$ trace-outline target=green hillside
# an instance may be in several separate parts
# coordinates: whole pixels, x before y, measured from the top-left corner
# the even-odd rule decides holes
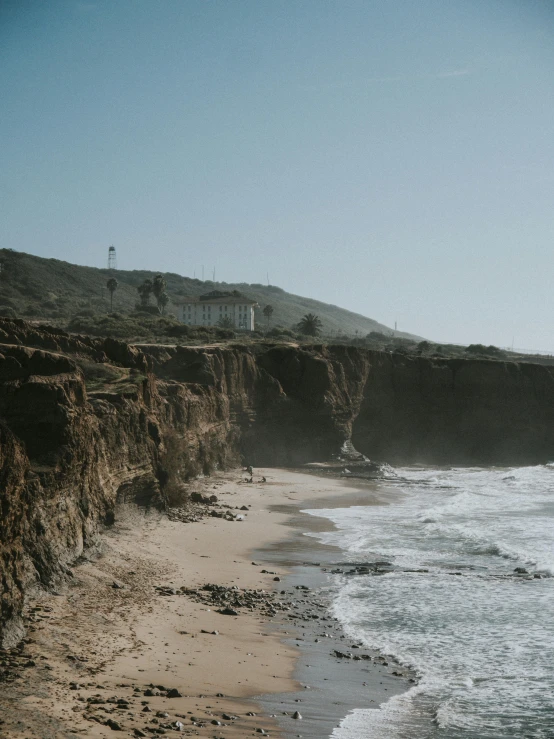
[[[17,315],[31,320],[39,319],[63,326],[80,312],[103,314],[108,313],[110,304],[106,281],[114,275],[120,285],[114,295],[113,311],[124,314],[132,312],[138,302],[137,286],[146,279],[154,276],[156,272],[136,270],[130,271],[101,269],[80,266],[54,259],[47,259],[2,248],[0,252],[2,267],[0,274],[0,305],[13,309]],[[261,310],[269,303],[274,309],[270,325],[291,328],[308,312],[318,314],[323,324],[322,333],[324,337],[348,336],[361,337],[372,331],[391,333],[389,328],[371,319],[336,306],[288,293],[279,287],[256,284],[215,282],[188,278],[172,273],[162,273],[167,283],[167,291],[173,302],[188,296],[196,296],[214,289],[238,291],[258,302],[260,307],[256,311],[256,327],[263,329],[267,324]],[[403,332],[396,332],[395,337],[418,338]],[[177,311],[171,303],[168,307],[168,313]]]

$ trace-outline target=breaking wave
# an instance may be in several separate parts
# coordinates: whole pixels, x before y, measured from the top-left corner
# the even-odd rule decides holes
[[[395,566],[391,572],[378,576],[337,577],[334,612],[350,636],[413,667],[419,675],[419,684],[376,709],[360,709],[349,714],[331,736],[337,739],[513,739],[546,739],[554,736],[554,667],[547,648],[554,640],[554,625],[550,616],[554,604],[554,536],[554,465],[509,469],[398,469],[403,494],[388,505],[311,511],[334,521],[335,531],[316,534],[323,540],[341,547],[347,560],[387,560]]]

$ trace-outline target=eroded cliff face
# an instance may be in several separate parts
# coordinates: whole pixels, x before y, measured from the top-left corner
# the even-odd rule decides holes
[[[393,464],[505,465],[523,465],[544,463],[554,458],[554,367],[540,365],[482,360],[429,360],[375,352],[370,359],[371,367],[360,408],[353,423],[352,440],[358,450],[375,459],[383,459]]]
[[[197,348],[183,347],[172,349],[153,347],[142,347],[153,361],[156,374],[173,382],[198,384],[215,389],[226,401],[229,421],[239,433],[239,447],[243,459],[255,466],[278,466],[302,464],[315,459],[329,459],[351,435],[352,421],[359,409],[370,365],[368,357],[357,351],[346,347],[303,349],[296,347],[266,345],[256,348],[236,346],[221,348]]]
[[[117,341],[70,336],[56,329],[31,327],[23,321],[0,320],[0,641],[13,642],[21,635],[20,613],[25,593],[34,587],[51,587],[67,574],[68,565],[87,547],[93,546],[100,526],[113,524],[117,503],[130,500],[147,505],[163,505],[173,475],[185,479],[245,462],[258,466],[295,465],[328,458],[348,440],[369,457],[394,463],[503,464],[532,464],[550,460],[554,446],[554,373],[550,367],[474,360],[435,360],[412,358],[348,347],[239,346],[193,348],[154,346],[133,347]],[[91,380],[91,368],[116,367],[122,382],[114,383]]]
[[[22,341],[38,344],[41,337],[33,330],[27,338],[24,325],[10,336],[20,344],[0,344],[0,643],[14,643],[22,634],[20,615],[24,594],[36,587],[54,587],[59,579],[67,576],[69,564],[87,547],[93,546],[100,526],[113,524],[117,503],[131,500],[148,505],[163,505],[165,488],[176,465],[184,478],[239,463],[238,436],[229,419],[227,398],[211,386],[157,381],[144,354],[113,342],[89,346],[78,341],[65,347],[72,357],[23,345]],[[131,365],[133,381],[115,391],[109,387],[89,390],[78,361],[94,357],[107,360],[108,355],[120,359],[120,366]]]

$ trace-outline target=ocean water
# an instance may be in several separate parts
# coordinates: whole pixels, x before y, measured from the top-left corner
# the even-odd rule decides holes
[[[309,511],[332,520],[337,530],[316,535],[323,541],[341,547],[345,560],[356,562],[386,560],[395,565],[393,573],[376,576],[334,576],[335,595],[333,609],[350,637],[415,668],[419,681],[407,692],[392,698],[377,710],[361,707],[349,714],[331,736],[338,739],[547,739],[554,738],[554,504],[554,466],[501,469],[466,468],[445,470],[410,468],[396,470],[407,481],[394,484],[402,496],[387,505]],[[540,578],[517,577],[514,573],[516,566],[540,574]],[[428,569],[426,573],[403,572],[411,568]]]

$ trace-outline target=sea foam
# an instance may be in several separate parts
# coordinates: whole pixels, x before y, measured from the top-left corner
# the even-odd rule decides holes
[[[362,708],[349,714],[332,735],[340,739],[440,739],[505,739],[519,737],[546,739],[554,736],[554,666],[549,648],[554,641],[554,627],[551,617],[554,607],[554,543],[554,466],[510,469],[399,469],[404,494],[388,505],[310,511],[333,520],[336,530],[316,535],[324,541],[342,547],[345,560],[390,560],[396,569],[380,576],[335,576],[336,593],[333,609],[349,636],[414,667],[420,682],[406,693],[396,696],[376,710]],[[528,570],[528,574],[514,572],[516,567]],[[429,572],[405,572],[416,567]]]

